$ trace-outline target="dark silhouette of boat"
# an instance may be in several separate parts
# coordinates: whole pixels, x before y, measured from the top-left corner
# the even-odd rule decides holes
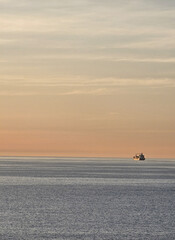
[[[143,153],[138,153],[134,155],[133,158],[135,160],[145,160],[145,157]]]

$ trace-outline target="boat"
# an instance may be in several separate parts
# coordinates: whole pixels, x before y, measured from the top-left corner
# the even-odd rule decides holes
[[[133,158],[135,160],[145,160],[145,157],[143,153],[138,153],[134,155]]]

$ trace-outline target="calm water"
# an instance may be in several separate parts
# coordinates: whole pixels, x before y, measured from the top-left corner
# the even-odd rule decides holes
[[[0,240],[42,240],[47,239],[52,240],[61,239],[75,240],[79,239],[84,240],[109,240],[140,239],[175,240],[175,160],[156,160],[150,159],[142,162],[125,159],[69,158],[4,158],[0,157]]]

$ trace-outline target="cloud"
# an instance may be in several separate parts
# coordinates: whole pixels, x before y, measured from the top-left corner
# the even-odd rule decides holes
[[[174,78],[170,79],[171,78],[155,79],[147,78],[141,79],[127,78],[129,79],[124,78],[120,79],[121,78],[109,78],[111,77],[104,78],[83,78],[80,76],[75,77],[71,76],[67,77],[63,76],[59,78],[45,79],[34,79],[18,77],[14,78],[6,76],[2,76],[0,80],[0,85],[5,85],[10,86],[14,84],[15,86],[32,87],[32,86],[37,87],[35,86],[42,87],[74,87],[72,86],[79,87],[94,87],[103,86],[107,87],[114,86],[133,86],[144,85],[151,86],[155,85],[166,86],[171,86],[175,84],[175,80]]]
[[[29,80],[31,79],[26,80],[20,79],[21,80],[7,78],[3,80],[0,80],[0,87],[1,85],[0,95],[7,96],[5,95],[15,96],[46,95],[54,95],[61,96],[65,95],[69,96],[78,95],[94,95],[98,96],[103,95],[112,95],[117,93],[120,88],[136,87],[143,88],[170,88],[175,87],[175,79],[122,79],[112,78],[90,79],[83,79],[78,77],[76,78],[71,77],[66,79],[53,79],[49,81],[47,80]]]
[[[4,67],[0,69],[0,78],[5,71],[11,73],[14,79],[20,71],[24,73],[24,78],[32,72],[34,77],[39,72],[46,72],[48,76],[55,75],[59,80],[67,71],[74,76],[79,72],[84,76],[88,76],[93,73],[102,77],[110,78],[110,74],[115,73],[117,79],[124,75],[129,79],[135,74],[135,78],[142,75],[143,80],[147,76],[153,79],[160,76],[164,76],[170,79],[174,77],[174,72],[171,67],[175,62],[174,52],[175,50],[175,32],[174,28],[175,12],[175,4],[171,1],[120,0],[119,1],[109,0],[87,0],[70,0],[60,1],[54,0],[50,1],[42,0],[21,1],[17,0],[0,0],[0,43],[2,50],[1,57],[5,60],[0,60]],[[153,65],[160,69],[160,73],[154,69]],[[117,86],[122,85],[118,80]],[[71,81],[75,85],[78,83]],[[160,82],[158,85],[163,86]]]
[[[69,0],[63,2],[57,1],[46,1],[42,0],[32,1],[14,1],[6,1],[0,2],[0,5],[3,10],[0,18],[1,26],[0,32],[21,32],[24,34],[27,32],[38,33],[36,34],[57,32],[59,34],[66,34],[78,36],[86,35],[90,36],[99,35],[107,35],[111,34],[120,36],[121,35],[131,36],[132,35],[149,35],[162,34],[162,30],[166,34],[173,30],[175,10],[171,7],[164,9],[160,8],[158,3],[156,7],[150,1],[149,4],[145,4],[145,1],[138,1],[131,3],[131,1],[99,1],[87,1],[83,0],[81,1],[77,0],[73,1]]]
[[[32,57],[30,58],[33,59],[40,59],[48,61],[48,60],[67,59],[81,60],[92,61],[101,61],[120,62],[139,62],[158,63],[175,63],[175,57],[169,58],[164,57],[160,58],[154,58],[156,57],[151,58],[135,57],[123,57],[108,56],[104,55],[98,56],[94,54],[76,54],[72,55],[66,54],[61,54],[57,55],[40,55]]]

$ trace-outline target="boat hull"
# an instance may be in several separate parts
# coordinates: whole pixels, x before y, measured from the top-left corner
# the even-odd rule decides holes
[[[144,161],[146,159],[144,158],[145,159],[137,158],[133,158],[133,160],[140,161]]]

